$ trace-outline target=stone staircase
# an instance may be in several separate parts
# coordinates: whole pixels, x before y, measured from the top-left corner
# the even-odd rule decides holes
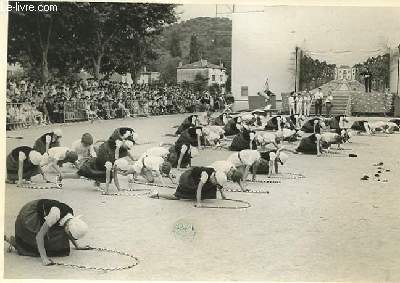
[[[331,115],[341,115],[345,114],[350,115],[348,107],[350,102],[352,86],[349,82],[333,81],[328,84],[321,87],[322,91],[324,95],[322,111],[323,116],[326,112],[325,104],[324,104],[327,94],[331,90],[333,98],[333,103],[332,101],[333,106],[331,110]],[[310,115],[315,115],[315,102],[313,102],[311,108]]]
[[[333,106],[331,110],[331,115],[342,115],[346,113],[347,108],[350,95],[344,93],[332,92],[333,98],[333,103],[332,101]],[[313,115],[315,114],[315,104],[313,101],[311,108],[310,114]],[[322,114],[326,114],[326,109],[324,103],[322,109]]]

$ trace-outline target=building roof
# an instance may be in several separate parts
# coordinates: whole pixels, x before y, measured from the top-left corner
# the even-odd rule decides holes
[[[183,66],[178,66],[177,69],[202,69],[206,68],[213,69],[225,69],[224,67],[207,62],[207,60],[202,60],[188,64],[182,65]]]

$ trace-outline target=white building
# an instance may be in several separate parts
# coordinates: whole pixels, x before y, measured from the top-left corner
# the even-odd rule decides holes
[[[160,81],[160,74],[159,72],[155,72],[147,71],[146,67],[144,67],[144,69],[140,74],[138,77],[137,82],[137,84],[151,84],[156,83]]]
[[[226,83],[227,79],[226,70],[222,64],[218,65],[212,64],[205,60],[201,60],[190,64],[182,65],[181,62],[177,68],[177,83],[188,82],[193,82],[195,79],[197,74],[201,74],[205,80],[207,80],[208,85],[210,86],[214,84],[223,85]]]
[[[335,79],[338,80],[346,80],[350,81],[355,80],[356,76],[356,68],[352,68],[346,65],[341,65],[340,67],[336,67],[335,72]]]

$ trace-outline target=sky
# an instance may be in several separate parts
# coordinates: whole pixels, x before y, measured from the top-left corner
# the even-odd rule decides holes
[[[385,8],[361,7],[357,8],[351,7],[291,7],[299,10],[310,10],[310,13],[316,13],[322,16],[313,23],[304,22],[304,25],[312,29],[314,25],[318,25],[318,20],[323,21],[325,17],[333,18],[339,17],[348,25],[350,33],[342,30],[336,30],[334,25],[330,30],[330,32],[325,39],[321,38],[314,38],[309,34],[309,38],[305,38],[301,46],[306,53],[311,56],[332,63],[348,65],[352,65],[364,60],[370,56],[386,53],[385,47],[389,45],[393,46],[397,42],[390,42],[398,40],[398,34],[397,30],[399,26],[395,21],[400,21],[400,17],[399,8]],[[216,17],[216,5],[200,5],[181,5],[177,10],[181,21],[197,17]],[[267,13],[270,8],[262,6],[236,5],[235,12],[240,14],[246,11],[258,11],[249,18],[261,16],[259,12],[265,10]],[[232,5],[218,5],[217,9],[219,17],[227,17],[232,18]],[[276,22],[277,25],[285,24],[285,18],[280,18],[279,22]],[[354,29],[354,25],[358,26],[361,30]],[[279,7],[284,11],[289,7]],[[374,13],[376,9],[383,12]],[[360,32],[366,36],[358,36]],[[358,41],[353,41],[355,35]],[[397,20],[394,14],[398,14]],[[394,34],[396,38],[392,38]]]
[[[232,5],[211,5],[203,4],[205,5],[198,4],[200,5],[185,5],[179,6],[177,9],[177,13],[178,11],[180,17],[180,21],[184,21],[192,18],[201,17],[215,17],[216,15],[216,11],[217,11],[219,15],[217,16],[222,17],[229,17],[229,14],[225,14],[223,15],[219,13],[229,13],[231,8],[232,8]],[[218,6],[217,8],[216,10],[216,6]]]

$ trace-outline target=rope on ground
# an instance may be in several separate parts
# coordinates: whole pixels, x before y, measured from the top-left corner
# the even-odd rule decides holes
[[[112,253],[128,257],[134,260],[133,261],[133,262],[128,265],[124,266],[110,267],[100,267],[75,264],[60,262],[54,262],[55,265],[75,268],[87,270],[108,271],[118,271],[130,269],[139,264],[139,259],[133,255],[132,255],[128,253],[106,248],[91,248],[91,250],[102,252]]]
[[[237,206],[232,206],[214,205],[209,205],[202,203],[203,204],[199,207],[196,208],[203,208],[222,209],[241,209],[250,208],[251,206],[251,204],[249,202],[241,200],[229,199],[227,198],[223,200],[225,201],[229,201],[237,204],[235,205]],[[241,205],[236,205],[238,204],[243,204]]]

